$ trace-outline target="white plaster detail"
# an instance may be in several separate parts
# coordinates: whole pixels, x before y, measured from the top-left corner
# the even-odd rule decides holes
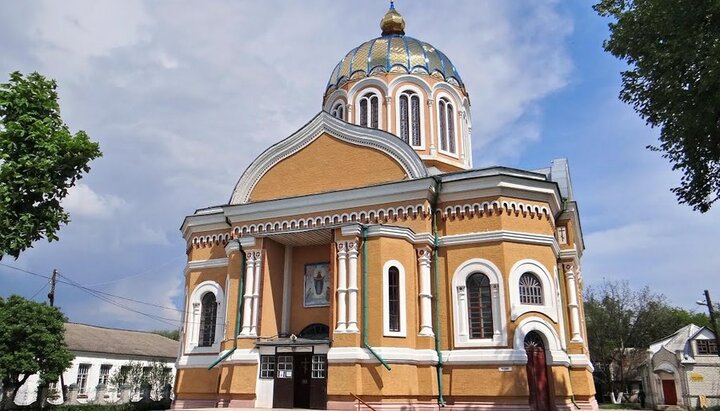
[[[562,348],[560,339],[554,328],[545,320],[539,317],[529,317],[522,320],[515,328],[513,342],[513,346],[516,350],[524,352],[524,340],[528,333],[534,331],[540,334],[544,341],[547,355],[546,361],[548,365],[559,364],[570,366],[570,360],[568,356]]]
[[[193,291],[189,299],[188,312],[185,313],[186,322],[185,326],[186,328],[185,353],[209,353],[218,352],[223,339],[225,324],[225,319],[221,314],[225,312],[225,294],[222,287],[217,282],[211,281],[204,281],[197,285]],[[200,334],[201,306],[202,297],[208,292],[214,294],[217,305],[217,309],[214,340],[212,346],[206,347],[200,347],[198,344]]]
[[[246,251],[246,259],[245,282],[244,287],[245,291],[243,297],[243,309],[242,328],[239,336],[246,337],[253,336],[251,332],[252,328],[252,316],[254,281],[254,268],[255,264],[253,251]]]
[[[478,258],[474,258],[464,262],[456,269],[452,279],[452,299],[454,327],[454,347],[484,347],[501,346],[507,344],[507,331],[506,308],[504,297],[504,280],[500,270],[489,260]],[[465,296],[466,279],[472,274],[477,272],[486,275],[490,281],[494,337],[485,339],[471,339],[469,336],[467,300]]]
[[[338,269],[337,280],[337,321],[336,332],[342,333],[347,331],[347,258],[346,242],[338,242],[336,246],[337,250],[337,265]]]
[[[357,242],[353,241],[348,241],[347,244],[348,266],[348,286],[347,290],[348,296],[348,303],[347,328],[347,332],[357,333],[359,331],[357,323],[358,297],[358,257]]]
[[[228,258],[219,258],[215,259],[201,260],[189,261],[186,265],[184,271],[184,275],[187,276],[191,271],[207,269],[227,267],[228,263]]]
[[[432,299],[431,284],[431,253],[432,251],[430,247],[424,247],[417,250],[418,256],[419,293],[420,307],[420,326],[419,335],[426,336],[434,336],[431,317],[432,313],[431,305]]]
[[[515,263],[510,271],[509,278],[509,289],[511,312],[511,320],[515,321],[519,317],[524,314],[530,312],[536,312],[544,314],[557,324],[558,320],[558,310],[555,289],[555,284],[549,271],[539,262],[531,259],[524,259]],[[527,272],[533,273],[540,280],[542,287],[543,305],[527,304],[522,304],[520,300],[519,285],[520,277]]]

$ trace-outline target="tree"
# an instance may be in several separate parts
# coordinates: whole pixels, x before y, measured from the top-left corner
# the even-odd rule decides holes
[[[650,150],[662,152],[676,170],[682,170],[681,185],[672,189],[681,204],[688,204],[698,211],[705,212],[720,198],[720,2],[705,0],[600,0],[593,8],[602,16],[615,19],[609,24],[610,36],[604,43],[605,50],[629,64],[631,68],[622,73],[621,100],[632,105],[637,113],[652,127],[660,127],[660,146],[649,146]]]
[[[708,325],[708,320],[705,315],[687,311],[681,308],[671,306],[664,295],[651,292],[647,286],[639,290],[632,290],[627,281],[606,281],[597,286],[590,287],[586,290],[584,306],[591,360],[596,366],[595,379],[607,391],[612,390],[617,393],[625,391],[630,381],[636,380],[639,374],[639,368],[647,359],[647,347],[653,342],[670,335],[682,327],[692,323],[701,326]]]
[[[4,300],[0,297],[0,378],[3,388],[3,400],[0,409],[14,408],[14,400],[18,390],[32,374],[39,374],[42,383],[48,383],[57,381],[61,373],[69,367],[74,357],[66,346],[64,325],[65,317],[58,308],[28,300],[15,294]]]
[[[176,341],[179,341],[180,333],[179,329],[172,329],[170,330],[155,330],[151,331],[152,333],[157,334]]]
[[[80,178],[90,170],[88,163],[101,155],[98,144],[90,141],[86,133],[80,130],[73,135],[61,119],[55,80],[46,79],[36,72],[24,77],[19,71],[10,74],[10,83],[0,84],[0,234],[0,259],[6,254],[16,258],[35,241],[45,237],[49,241],[58,240],[57,233],[61,224],[69,223],[69,216],[62,207],[61,201]]]
[[[148,383],[151,387],[151,396],[156,399],[160,399],[165,385],[171,383],[172,379],[171,370],[166,367],[164,363],[158,361],[154,361],[148,365],[144,365],[140,362],[130,361],[116,370],[110,378],[110,384],[117,389],[123,384],[129,385],[133,396],[139,393],[142,383]]]

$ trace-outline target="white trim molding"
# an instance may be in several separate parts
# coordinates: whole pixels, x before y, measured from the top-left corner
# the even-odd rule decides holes
[[[185,315],[186,321],[186,330],[185,353],[214,353],[219,352],[220,344],[223,340],[225,324],[225,319],[222,315],[225,311],[225,297],[223,289],[217,282],[211,281],[204,281],[196,286],[189,299],[189,303],[186,309],[187,311]],[[215,334],[213,344],[208,347],[199,347],[198,342],[200,335],[200,328],[202,297],[208,292],[214,294],[217,306],[216,315]]]
[[[539,262],[531,259],[524,259],[515,263],[510,271],[509,278],[509,289],[511,313],[511,320],[514,321],[522,315],[529,312],[536,312],[544,314],[557,324],[558,316],[557,302],[555,290],[555,283],[549,271]],[[527,272],[533,274],[541,282],[542,292],[543,304],[539,305],[531,304],[524,304],[520,302],[519,283],[520,277]]]
[[[501,272],[496,265],[488,260],[479,258],[473,258],[462,263],[455,271],[452,281],[453,330],[455,347],[492,347],[503,346],[507,344],[507,329],[506,308],[504,297],[504,280]],[[481,273],[487,276],[490,283],[491,293],[491,301],[493,324],[493,337],[485,339],[474,339],[470,338],[468,319],[468,309],[466,291],[466,279],[474,273]]]
[[[377,149],[396,161],[403,169],[409,179],[423,178],[429,175],[427,169],[417,153],[409,146],[392,134],[380,129],[371,129],[347,123],[323,111],[302,128],[287,138],[272,146],[255,159],[246,170],[236,185],[230,200],[229,204],[243,204],[249,202],[250,195],[262,176],[276,164],[307,146],[321,135],[325,133],[351,144]],[[382,111],[382,98],[379,104]]]
[[[383,326],[384,336],[393,337],[407,337],[407,325],[406,314],[407,310],[406,301],[406,280],[405,270],[402,264],[396,260],[389,260],[384,264],[382,273],[383,307]],[[399,276],[398,280],[399,284],[398,294],[399,304],[399,331],[390,331],[389,294],[389,269],[392,267],[397,268]]]
[[[539,317],[529,317],[522,320],[515,328],[513,342],[513,347],[518,351],[522,350],[524,354],[524,340],[528,333],[534,331],[541,335],[545,344],[545,350],[548,355],[546,360],[548,365],[552,365],[556,364],[570,366],[570,360],[567,354],[562,348],[561,342],[557,332],[547,321]]]
[[[218,258],[216,259],[201,260],[189,261],[184,269],[184,275],[187,276],[189,272],[197,270],[217,268],[227,267],[228,263],[228,258]]]

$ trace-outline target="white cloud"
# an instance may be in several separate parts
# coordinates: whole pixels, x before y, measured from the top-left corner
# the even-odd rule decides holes
[[[111,217],[117,212],[125,208],[127,204],[122,198],[112,195],[99,195],[88,186],[82,183],[79,183],[70,189],[67,197],[63,200],[62,204],[67,212],[73,217],[104,219]]]

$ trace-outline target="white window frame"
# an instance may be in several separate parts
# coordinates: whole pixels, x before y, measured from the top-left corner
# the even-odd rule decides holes
[[[384,336],[391,337],[407,337],[406,304],[406,293],[405,270],[403,265],[398,260],[388,260],[383,267],[383,324]],[[400,331],[390,331],[389,304],[389,269],[393,266],[397,268],[399,273],[399,317]]]
[[[374,87],[368,87],[362,89],[357,92],[353,109],[355,124],[361,125],[360,116],[361,112],[360,103],[368,94],[373,94],[377,96],[378,100],[378,130],[385,130],[383,122],[383,114],[384,100],[382,92],[378,89]],[[368,96],[368,128],[372,128],[371,125],[370,102]]]
[[[503,276],[497,266],[488,260],[479,258],[472,258],[459,265],[452,278],[453,334],[455,347],[494,347],[507,345],[507,321],[505,311]],[[493,323],[493,337],[485,339],[470,339],[469,334],[468,313],[466,284],[468,277],[475,273],[481,273],[487,276],[491,286],[491,300]]]
[[[347,106],[344,101],[345,100],[339,99],[338,98],[331,106],[330,113],[333,117],[338,118],[343,121],[347,121]],[[337,117],[335,113],[338,108],[342,108],[343,112],[343,116],[341,117]]]
[[[463,133],[458,128],[458,105],[454,98],[445,92],[441,92],[436,96],[435,113],[436,111],[437,137],[437,147],[439,152],[447,156],[457,159],[459,159],[460,148],[459,143],[459,134]],[[454,153],[448,150],[443,150],[441,141],[442,137],[440,118],[440,106],[441,99],[444,99],[453,106],[453,116],[452,116],[454,131],[455,149]],[[448,148],[450,141],[448,137]]]
[[[416,94],[419,98],[419,107],[420,117],[419,121],[420,135],[420,145],[416,146],[412,144],[412,127],[411,114],[412,110],[410,98],[408,101],[409,123],[409,139],[408,144],[415,149],[424,150],[426,146],[425,125],[425,112],[426,98],[425,93],[418,88],[410,85],[403,85],[395,91],[395,134],[400,138],[401,123],[400,108],[400,98],[403,93],[409,91]]]
[[[107,386],[109,386],[112,373],[111,372],[113,367],[112,364],[101,364],[100,366],[98,380],[98,384],[104,384]],[[103,370],[107,370],[107,374],[103,375]],[[105,383],[102,379],[106,379]]]
[[[90,377],[90,371],[93,365],[89,363],[78,363],[78,369],[76,377],[76,384],[78,387],[78,395],[88,395],[88,381]],[[81,375],[81,369],[86,365],[86,372]],[[82,376],[84,377],[81,383],[80,377]]]
[[[220,315],[225,313],[225,298],[223,289],[217,282],[211,281],[206,281],[197,285],[193,291],[186,309],[186,330],[190,331],[185,334],[185,349],[186,353],[212,353],[219,352],[224,333],[225,317]],[[202,304],[202,297],[208,292],[213,293],[216,299],[217,309],[215,335],[213,345],[208,347],[201,347],[198,345],[199,341],[201,310]]]
[[[541,313],[551,319],[554,323],[558,323],[558,310],[555,289],[555,282],[546,267],[538,261],[530,259],[523,259],[515,263],[511,269],[509,277],[509,290],[511,310],[511,320],[515,320],[524,314],[531,312]],[[520,277],[527,272],[534,274],[541,284],[542,288],[543,304],[522,304],[520,299],[519,284]]]

